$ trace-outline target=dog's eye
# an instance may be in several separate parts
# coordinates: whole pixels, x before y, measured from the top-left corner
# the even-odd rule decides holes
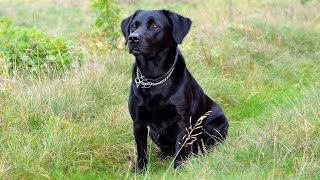
[[[151,28],[156,30],[160,28],[157,24],[153,23],[151,26]]]
[[[136,29],[136,25],[134,24],[132,24],[131,27],[132,30]]]

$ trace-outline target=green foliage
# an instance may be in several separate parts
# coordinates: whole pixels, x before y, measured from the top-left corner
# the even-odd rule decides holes
[[[300,0],[300,2],[303,6],[304,5],[306,4],[310,1],[312,0]],[[317,1],[320,2],[320,0]]]
[[[81,54],[74,54],[64,41],[58,38],[50,38],[39,32],[35,28],[30,28],[32,29],[14,26],[11,21],[0,19],[0,52],[1,50],[0,58],[4,60],[7,64],[7,69],[8,73],[12,75],[17,73],[20,74],[24,74],[28,73],[36,75],[47,75],[51,76],[57,74],[61,74],[71,69],[72,65],[76,61],[80,63],[82,56]]]
[[[300,2],[303,6],[304,5],[309,1],[311,0],[300,0]]]
[[[119,30],[120,16],[120,10],[118,6],[116,4],[114,0],[92,0],[92,5],[90,6],[98,12],[98,16],[95,22],[95,25],[99,30],[93,34],[94,37],[98,37],[102,38],[102,42],[105,37],[106,39],[107,47],[111,49],[113,49],[117,47],[118,42],[120,35],[121,35]]]

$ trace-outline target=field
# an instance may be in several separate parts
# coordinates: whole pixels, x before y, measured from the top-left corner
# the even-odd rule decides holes
[[[135,160],[135,144],[132,131],[132,122],[127,109],[127,102],[131,80],[131,66],[135,58],[129,54],[122,38],[117,49],[112,51],[106,50],[100,51],[90,46],[88,36],[93,30],[93,24],[97,15],[90,7],[90,1],[60,0],[0,0],[0,18],[11,18],[13,24],[26,27],[35,27],[45,34],[59,37],[82,49],[84,53],[84,64],[60,78],[37,79],[31,76],[12,76],[0,73],[0,179],[320,179],[320,1],[311,0],[303,4],[299,1],[281,0],[246,0],[232,1],[232,5],[223,0],[165,1],[156,0],[148,1],[120,1],[121,13],[123,19],[138,9],[169,9],[192,19],[193,23],[191,30],[180,47],[190,71],[207,94],[222,106],[230,122],[229,134],[225,143],[211,149],[204,155],[190,157],[181,170],[173,171],[171,158],[162,162],[157,155],[158,150],[154,144],[150,142],[148,151],[149,163],[148,171],[142,174],[134,174],[131,170]]]

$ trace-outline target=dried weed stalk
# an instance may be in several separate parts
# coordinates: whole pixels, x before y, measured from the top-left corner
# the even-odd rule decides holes
[[[198,133],[194,134],[193,133],[194,131],[198,129],[202,129],[203,128],[202,126],[204,119],[205,119],[209,116],[212,111],[208,111],[197,120],[194,126],[192,126],[192,121],[191,123],[192,118],[191,116],[189,120],[189,124],[190,124],[188,128],[186,128],[187,133],[182,139],[183,144],[179,143],[182,147],[186,147],[191,145],[197,140],[197,136],[201,135],[203,133],[202,131]]]

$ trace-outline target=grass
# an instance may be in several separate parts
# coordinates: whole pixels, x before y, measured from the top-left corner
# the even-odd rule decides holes
[[[174,171],[170,166],[172,159],[161,161],[157,155],[158,150],[153,143],[149,143],[149,169],[143,174],[135,174],[130,171],[135,159],[135,144],[132,132],[132,122],[127,109],[127,101],[131,76],[131,65],[134,59],[120,41],[119,49],[112,52],[100,52],[86,46],[86,34],[92,33],[95,14],[88,7],[89,2],[77,3],[73,1],[25,0],[14,1],[1,0],[0,16],[11,18],[16,25],[35,27],[45,33],[73,41],[85,51],[85,65],[62,77],[55,79],[39,80],[29,77],[10,77],[5,74],[0,74],[0,179],[7,179],[169,179],[263,179],[320,179],[320,95],[319,91],[320,85],[320,30],[319,1],[311,1],[303,5],[299,3],[285,0],[277,1],[233,1],[231,20],[227,1],[184,1],[173,3],[164,3],[160,1],[143,1],[139,3],[121,4],[124,18],[137,9],[158,9],[167,8],[189,17],[193,20],[192,29],[180,47],[186,59],[188,68],[208,95],[219,103],[225,111],[230,121],[230,132],[225,143],[209,150],[208,154],[189,158],[182,170]],[[0,59],[0,68],[4,65]]]

